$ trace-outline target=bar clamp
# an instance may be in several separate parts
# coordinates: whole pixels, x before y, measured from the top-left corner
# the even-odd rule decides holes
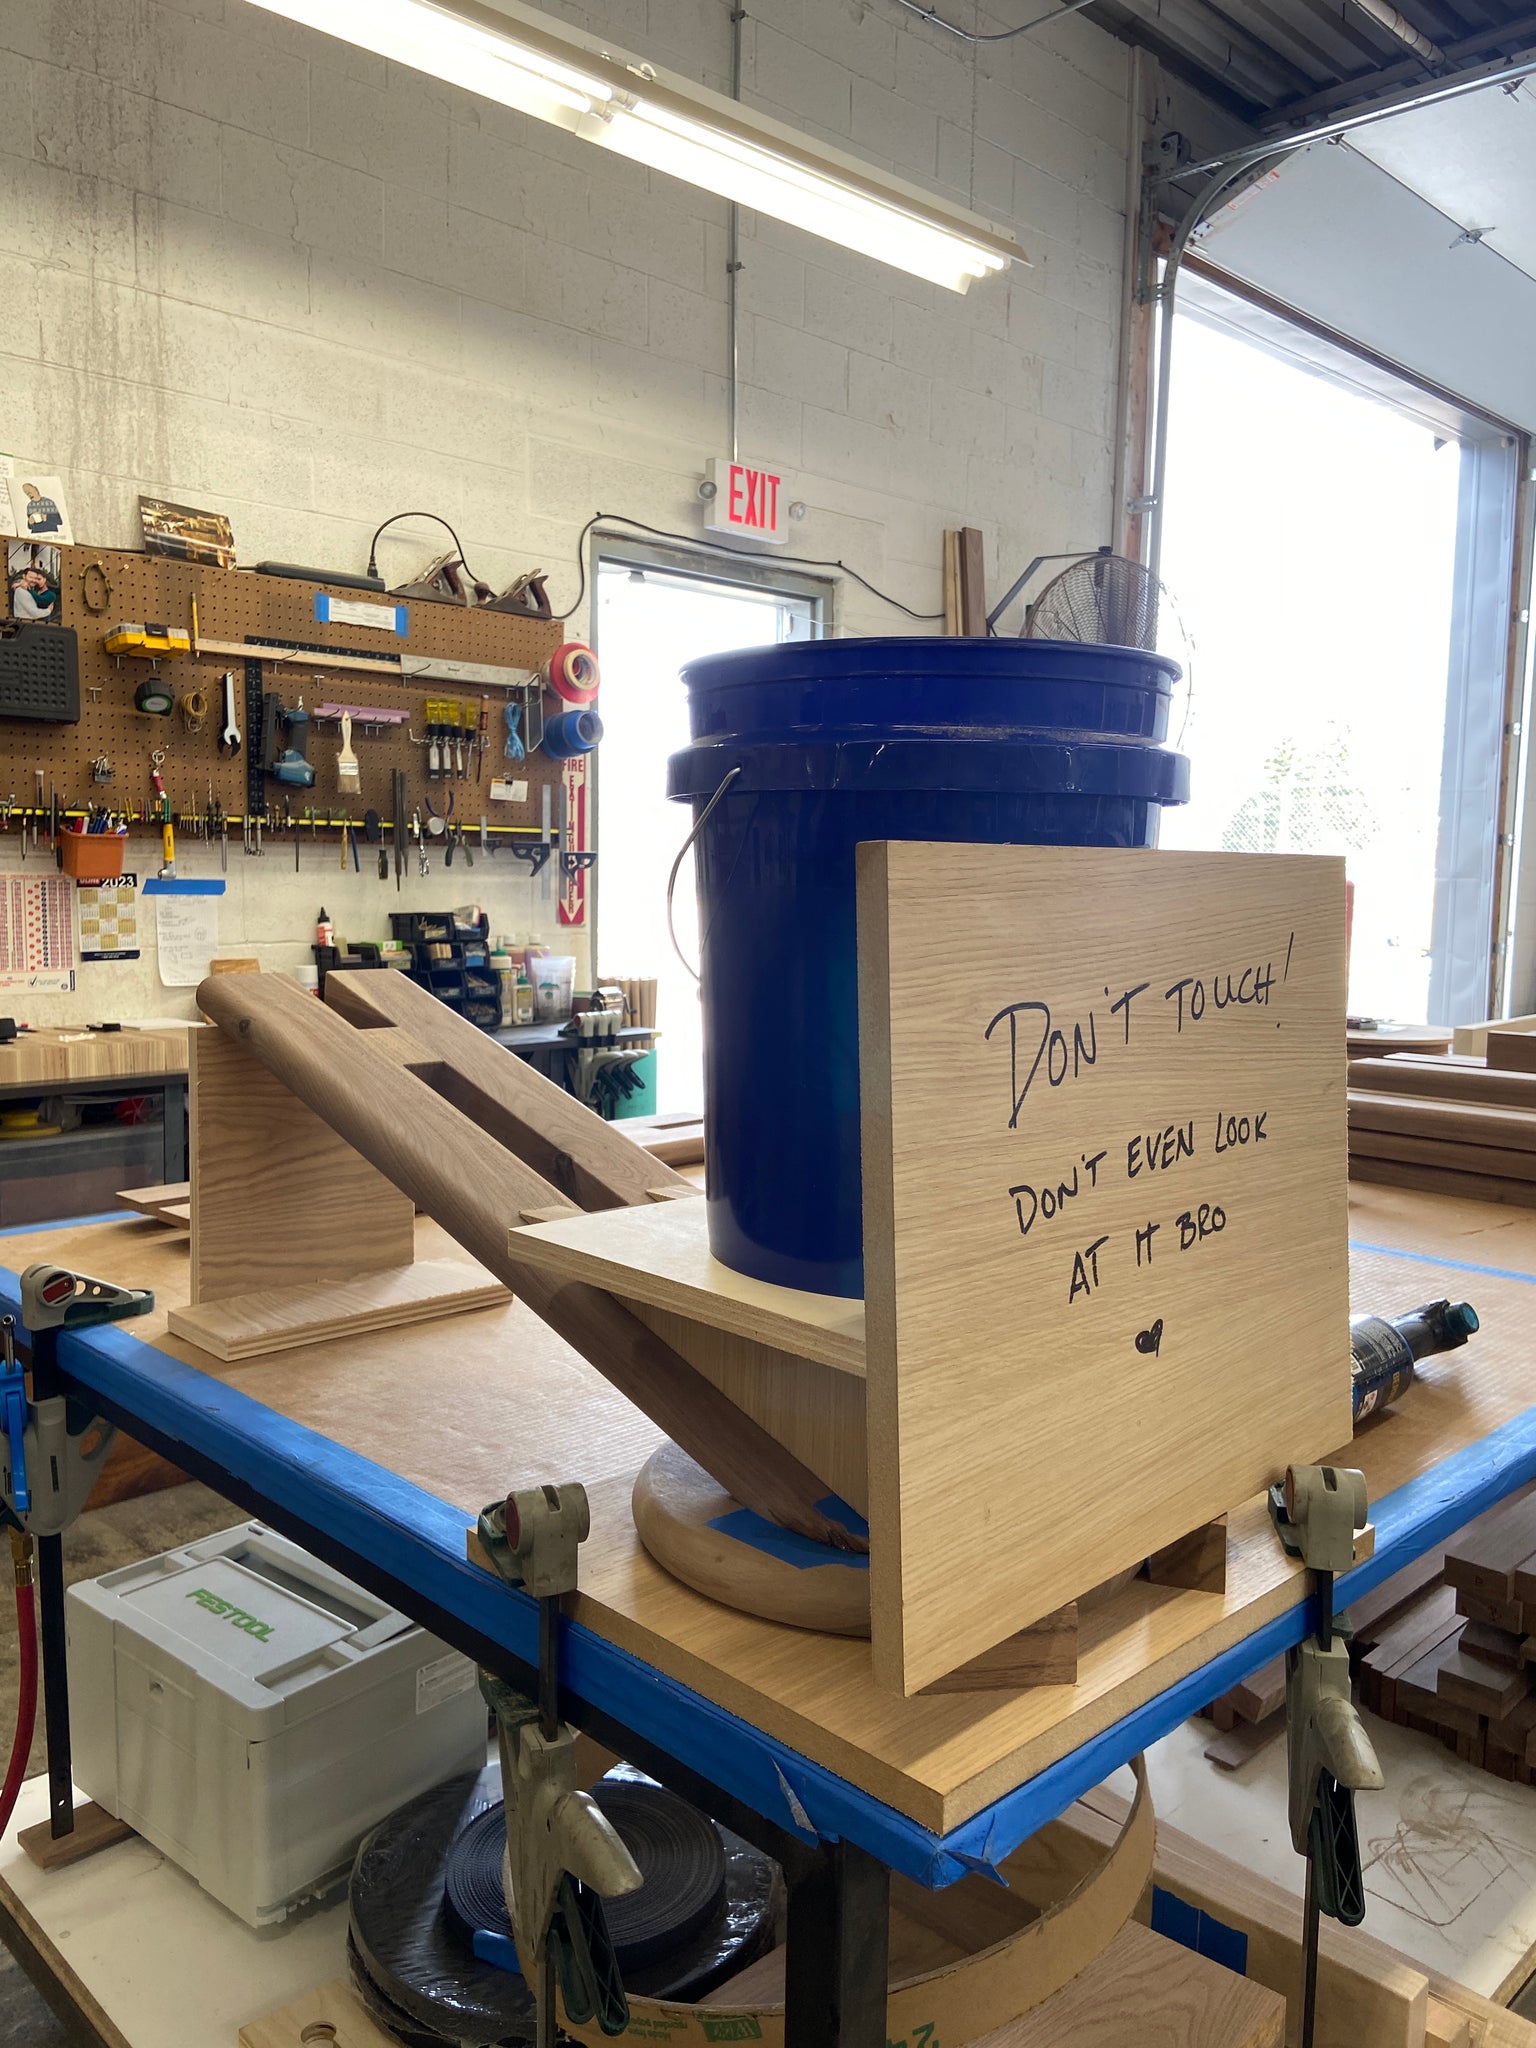
[[[1364,1474],[1349,1468],[1308,1465],[1288,1467],[1283,1487],[1270,1488],[1269,1510],[1283,1547],[1312,1571],[1316,1601],[1314,1634],[1287,1652],[1286,1685],[1289,1823],[1294,1849],[1306,1859],[1303,1999],[1300,2048],[1311,2048],[1315,2023],[1319,1913],[1324,1913],[1348,1926],[1359,1926],[1365,1915],[1365,1895],[1354,1806],[1354,1792],[1382,1788],[1384,1777],[1372,1743],[1352,1699],[1347,1637],[1333,1621],[1334,1575],[1353,1564],[1355,1533],[1366,1525],[1368,1507]]]
[[[539,2048],[552,2048],[556,2039],[555,1984],[557,1977],[567,2013],[577,2023],[597,2022],[606,2034],[625,2031],[628,2009],[601,1901],[639,1888],[643,1877],[616,1830],[589,1794],[576,1788],[575,1730],[558,1719],[559,1602],[577,1585],[579,1546],[590,1530],[590,1510],[584,1487],[574,1483],[521,1490],[481,1512],[479,1538],[498,1574],[539,1603],[539,1699],[534,1702],[486,1670],[479,1675],[482,1693],[496,1717],[507,1830],[503,1874],[516,1948],[527,1983],[537,1987]]]
[[[33,1335],[33,1397],[29,1402],[22,1370],[15,1357],[12,1319],[0,1319],[0,1492],[4,1505],[0,1520],[38,1537],[59,1534],[79,1516],[116,1437],[116,1428],[52,1388],[53,1348],[60,1333],[145,1314],[155,1306],[152,1291],[121,1288],[43,1261],[25,1269],[20,1279],[23,1326]]]

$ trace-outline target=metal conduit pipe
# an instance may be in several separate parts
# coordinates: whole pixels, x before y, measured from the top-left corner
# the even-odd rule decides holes
[[[1444,52],[1386,0],[1354,0],[1355,6],[1390,34],[1430,64],[1443,67],[1448,61]]]

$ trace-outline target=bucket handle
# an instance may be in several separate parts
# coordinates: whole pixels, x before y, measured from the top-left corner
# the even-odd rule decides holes
[[[674,951],[681,964],[697,983],[700,979],[699,973],[683,954],[676,935],[673,914],[673,901],[676,882],[683,860],[693,845],[700,831],[734,779],[742,772],[741,765],[730,768],[697,819],[674,860],[669,876],[666,895],[666,908],[668,935]]]

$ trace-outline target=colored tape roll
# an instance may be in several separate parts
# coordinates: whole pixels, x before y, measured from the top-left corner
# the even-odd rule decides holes
[[[597,659],[591,648],[582,643],[563,643],[551,657],[547,669],[549,687],[565,702],[577,706],[587,706],[597,697],[600,684],[600,673]]]
[[[158,679],[150,679],[139,684],[134,695],[134,707],[141,713],[158,716],[167,716],[172,710],[176,700],[174,690]]]
[[[595,711],[573,709],[558,714],[545,722],[542,744],[547,755],[554,760],[564,760],[592,751],[599,744],[603,733],[602,721]]]

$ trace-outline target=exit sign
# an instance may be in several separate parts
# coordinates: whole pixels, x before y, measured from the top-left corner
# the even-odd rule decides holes
[[[788,538],[790,492],[785,475],[770,469],[750,466],[725,458],[713,458],[708,469],[715,493],[706,499],[705,522],[707,529],[783,544]]]

